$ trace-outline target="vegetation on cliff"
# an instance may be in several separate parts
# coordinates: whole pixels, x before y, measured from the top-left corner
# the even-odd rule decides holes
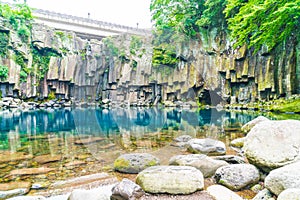
[[[250,48],[254,48],[257,52],[264,44],[270,50],[279,44],[291,38],[299,39],[300,31],[300,0],[284,0],[279,2],[275,0],[252,0],[248,1],[242,0],[193,0],[189,1],[181,0],[152,0],[150,8],[152,12],[152,18],[155,22],[155,26],[157,30],[158,36],[157,40],[161,40],[167,32],[171,32],[175,35],[183,34],[191,38],[198,38],[202,29],[208,29],[217,28],[218,30],[229,31],[232,39],[235,42],[234,47],[242,46],[245,44]],[[168,60],[161,58],[161,64],[165,64]]]

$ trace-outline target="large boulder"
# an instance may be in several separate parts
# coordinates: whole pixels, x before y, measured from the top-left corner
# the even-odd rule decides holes
[[[135,174],[147,168],[152,166],[159,165],[160,163],[159,159],[152,155],[147,153],[133,153],[129,154],[124,154],[120,156],[115,160],[114,165],[114,169],[120,172],[127,173]]]
[[[283,191],[290,188],[300,188],[300,161],[295,163],[294,163],[271,171],[267,177],[265,179],[265,187],[275,194],[278,195]]]
[[[220,141],[208,138],[204,138],[206,139],[192,139],[188,141],[187,146],[188,151],[192,153],[198,153],[212,155],[224,155],[226,152],[226,147],[224,143]]]
[[[269,119],[263,116],[260,116],[258,117],[242,126],[241,130],[245,133],[247,133],[256,125],[264,121],[269,121]]]
[[[225,187],[220,185],[212,185],[207,188],[207,192],[217,200],[242,200],[244,199],[232,191]]]
[[[186,166],[155,166],[146,169],[139,173],[136,179],[137,184],[139,184],[146,192],[153,193],[159,193],[180,194],[190,194],[198,190],[203,189],[204,185],[204,179],[202,173],[194,167]]]
[[[219,168],[216,172],[214,177],[218,183],[223,185],[227,187],[232,190],[238,190],[243,188],[249,185],[254,184],[258,182],[260,177],[258,169],[254,166],[250,164],[235,164],[231,165],[225,166]]]
[[[265,171],[269,171],[276,168],[298,161],[300,158],[299,150],[300,152],[300,121],[294,120],[271,121],[267,120],[259,123],[253,128],[251,130],[246,137],[244,143],[244,148],[245,154],[248,159],[250,163],[252,163],[261,168]]]
[[[280,194],[277,199],[278,200],[300,200],[300,188],[291,188],[293,189],[289,189],[285,190],[281,193]]]
[[[172,157],[169,162],[169,165],[189,166],[190,166],[194,167],[198,169],[202,172],[204,177],[209,177],[213,175],[218,168],[228,165],[228,163],[224,161],[220,160],[216,160],[209,157],[205,155],[201,154],[191,154],[187,155],[180,155]]]

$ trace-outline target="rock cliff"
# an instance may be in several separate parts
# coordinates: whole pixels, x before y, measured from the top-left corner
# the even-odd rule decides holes
[[[0,29],[1,37],[7,38],[7,53],[1,56],[0,64],[8,67],[8,76],[1,78],[0,88],[2,97],[11,96],[26,99],[42,100],[46,98],[71,99],[90,102],[101,99],[109,99],[113,102],[121,102],[127,104],[155,103],[160,100],[165,101],[198,101],[209,104],[217,104],[221,102],[232,103],[247,103],[259,100],[268,100],[300,93],[300,43],[292,40],[279,46],[271,52],[264,48],[255,54],[244,46],[233,50],[226,34],[221,34],[214,30],[201,30],[201,41],[191,41],[176,44],[176,53],[180,60],[177,66],[171,67],[162,65],[153,67],[152,62],[152,38],[148,37],[129,35],[124,34],[113,38],[95,39],[88,39],[71,32],[57,30],[38,24],[33,24],[32,35],[29,43],[22,42],[14,31],[5,28],[3,20],[0,20]]]

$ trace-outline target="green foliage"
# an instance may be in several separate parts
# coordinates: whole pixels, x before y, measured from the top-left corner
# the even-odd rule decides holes
[[[0,65],[0,80],[3,81],[7,79],[8,75],[8,67],[3,65]]]
[[[164,43],[158,46],[153,49],[153,53],[152,62],[154,67],[159,67],[157,66],[165,65],[173,67],[176,67],[179,61],[179,59],[176,55],[176,51],[175,47],[166,43]]]
[[[136,55],[137,51],[139,51],[143,44],[141,38],[137,36],[132,35],[134,36],[131,37],[130,46],[130,52],[132,55]]]
[[[111,56],[116,57],[119,55],[119,50],[115,45],[112,39],[113,38],[108,37],[103,39],[102,38],[103,43],[104,43],[108,50],[108,52]]]
[[[0,57],[6,57],[7,55],[8,46],[9,42],[9,37],[8,33],[4,32],[0,32]]]
[[[5,4],[0,4],[0,16],[6,19],[6,26],[10,26],[13,30],[15,30],[22,41],[27,43],[31,34],[33,16],[32,15],[31,9],[26,5],[28,4],[16,4],[12,9],[9,5]]]
[[[52,49],[45,49],[39,50],[33,46],[32,48],[33,62],[33,66],[36,65],[37,65],[38,69],[35,73],[39,79],[43,79],[45,75],[48,71],[51,57],[61,57],[61,55],[57,52]]]
[[[48,95],[48,100],[52,100],[56,99],[56,96],[54,91],[52,90],[51,90]]]
[[[274,0],[229,0],[225,10],[226,17],[228,18],[228,23],[232,38],[236,40],[235,47],[240,46],[244,44],[248,44],[249,48],[254,47],[256,53],[265,44],[270,50],[280,43],[288,39],[289,37],[294,36],[299,38],[300,28],[300,0],[284,0],[280,1]]]

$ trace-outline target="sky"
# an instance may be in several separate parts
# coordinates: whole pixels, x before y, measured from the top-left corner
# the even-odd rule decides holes
[[[125,25],[133,27],[137,27],[137,22],[139,28],[151,28],[151,16],[149,8],[151,0],[27,0],[28,5],[33,8],[37,8],[47,10],[83,17],[88,17],[88,13],[90,13],[90,18],[93,19],[98,20]],[[2,0],[8,2],[14,2],[11,0]]]

